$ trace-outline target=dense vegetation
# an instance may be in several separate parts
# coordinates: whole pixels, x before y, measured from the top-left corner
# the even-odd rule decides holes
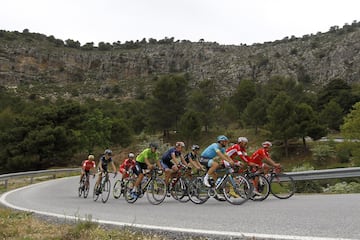
[[[165,75],[157,78],[154,89],[133,99],[115,102],[106,100],[97,101],[90,99],[80,103],[70,100],[55,100],[35,98],[23,99],[1,88],[0,97],[0,172],[20,171],[42,169],[54,166],[65,166],[71,164],[70,160],[77,153],[93,153],[98,148],[119,146],[125,147],[131,144],[138,135],[162,133],[164,142],[169,142],[170,132],[177,131],[177,138],[184,139],[188,146],[210,131],[228,134],[234,141],[237,137],[231,133],[235,129],[253,128],[256,135],[261,130],[262,137],[276,142],[286,158],[289,156],[288,149],[291,140],[302,139],[303,149],[307,149],[306,140],[307,136],[315,140],[327,135],[328,131],[339,131],[341,127],[344,135],[353,138],[360,138],[359,131],[356,127],[359,121],[359,108],[357,104],[351,113],[352,107],[360,98],[359,87],[349,85],[341,79],[335,79],[325,86],[318,92],[304,91],[301,84],[280,76],[270,79],[268,83],[259,85],[247,79],[242,80],[233,95],[218,97],[214,94],[213,82],[209,80],[203,81],[193,88],[189,88],[190,75]],[[349,163],[351,157],[360,155],[354,143],[343,143],[347,145],[342,148],[341,157]]]

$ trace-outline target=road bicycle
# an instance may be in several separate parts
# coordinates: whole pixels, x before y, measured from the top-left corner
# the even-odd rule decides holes
[[[93,191],[93,200],[96,202],[100,195],[101,195],[101,199],[103,203],[106,203],[109,197],[111,188],[111,184],[109,178],[109,173],[106,171],[105,171],[101,179],[101,180],[100,184],[95,183],[95,185]],[[116,173],[114,173],[114,178],[116,175]]]
[[[192,178],[191,173],[188,171],[192,169],[190,168],[181,164],[179,166],[179,170],[176,176],[172,178],[171,183],[170,181],[168,192],[171,192],[170,193],[172,197],[180,202],[188,202],[190,199],[188,193],[188,186]]]
[[[240,205],[246,202],[249,198],[252,191],[252,186],[246,178],[242,175],[233,175],[234,170],[230,167],[225,167],[225,173],[223,176],[219,177],[215,184],[212,178],[210,181],[211,187],[209,188],[204,185],[203,180],[204,176],[200,176],[195,178],[190,184],[188,190],[189,197],[192,202],[196,204],[203,204],[211,197],[219,196],[219,194],[223,194],[227,202],[236,205]]]
[[[137,175],[130,169],[131,170],[127,171],[128,176],[125,178],[119,179],[114,183],[113,192],[113,197],[116,199],[118,199],[122,196],[120,195],[124,195],[125,190],[125,186],[129,180],[130,179],[136,178]]]
[[[295,182],[291,176],[285,173],[283,173],[281,168],[271,168],[267,177],[269,180],[271,194],[280,199],[287,199],[294,195],[295,191],[296,191]]]
[[[133,192],[134,187],[137,179],[135,178],[129,179],[125,186],[124,194],[125,200],[129,203],[134,203],[137,199],[142,197],[146,193],[147,198],[150,203],[154,205],[157,205],[163,202],[166,196],[167,188],[164,179],[158,177],[163,174],[160,169],[156,165],[152,170],[144,174],[144,178],[139,187],[138,187],[136,192]]]
[[[83,175],[79,184],[78,190],[78,194],[80,198],[83,195],[84,198],[87,198],[89,191],[89,172],[86,171],[84,175]]]

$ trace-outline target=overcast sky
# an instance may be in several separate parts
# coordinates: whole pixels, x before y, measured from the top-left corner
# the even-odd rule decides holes
[[[306,34],[328,31],[332,25],[341,27],[346,23],[350,24],[355,20],[360,22],[360,0],[236,0],[63,0],[59,1],[47,0],[2,0],[0,6],[0,30],[17,31],[21,32],[25,29],[64,40],[70,39],[79,41],[82,45],[88,42],[109,42],[139,40],[153,38],[158,40],[173,37],[177,40],[189,40],[195,43],[201,39],[222,44],[244,44],[260,43],[282,39],[287,36],[293,36],[300,37]]]

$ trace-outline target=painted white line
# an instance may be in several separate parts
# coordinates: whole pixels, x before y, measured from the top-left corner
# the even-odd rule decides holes
[[[305,236],[278,235],[270,234],[247,233],[237,232],[218,231],[210,230],[197,229],[181,228],[171,227],[151,225],[138,224],[104,220],[96,220],[92,219],[92,221],[103,224],[108,224],[123,227],[131,227],[143,229],[164,231],[194,234],[205,235],[213,235],[230,237],[249,238],[259,239],[280,240],[353,240],[355,239],[339,238],[313,237]],[[22,211],[30,212],[42,215],[65,219],[79,221],[87,221],[90,219],[83,217],[53,213],[35,210],[16,206],[6,201],[6,197],[10,194],[33,186],[39,184],[43,184],[47,182],[42,182],[10,191],[5,193],[0,196],[0,203],[10,208]],[[52,180],[52,181],[61,180],[61,179]]]

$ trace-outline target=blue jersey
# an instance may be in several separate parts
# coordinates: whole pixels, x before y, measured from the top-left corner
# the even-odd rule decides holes
[[[162,161],[166,163],[166,162],[170,162],[172,159],[172,153],[174,153],[176,157],[180,157],[181,156],[181,152],[176,150],[176,149],[177,148],[173,147],[171,148],[163,154],[162,158],[161,159]]]
[[[210,145],[201,153],[201,157],[209,159],[212,159],[217,156],[217,151],[219,151],[223,153],[225,153],[225,148],[220,147],[218,143],[214,143]]]

